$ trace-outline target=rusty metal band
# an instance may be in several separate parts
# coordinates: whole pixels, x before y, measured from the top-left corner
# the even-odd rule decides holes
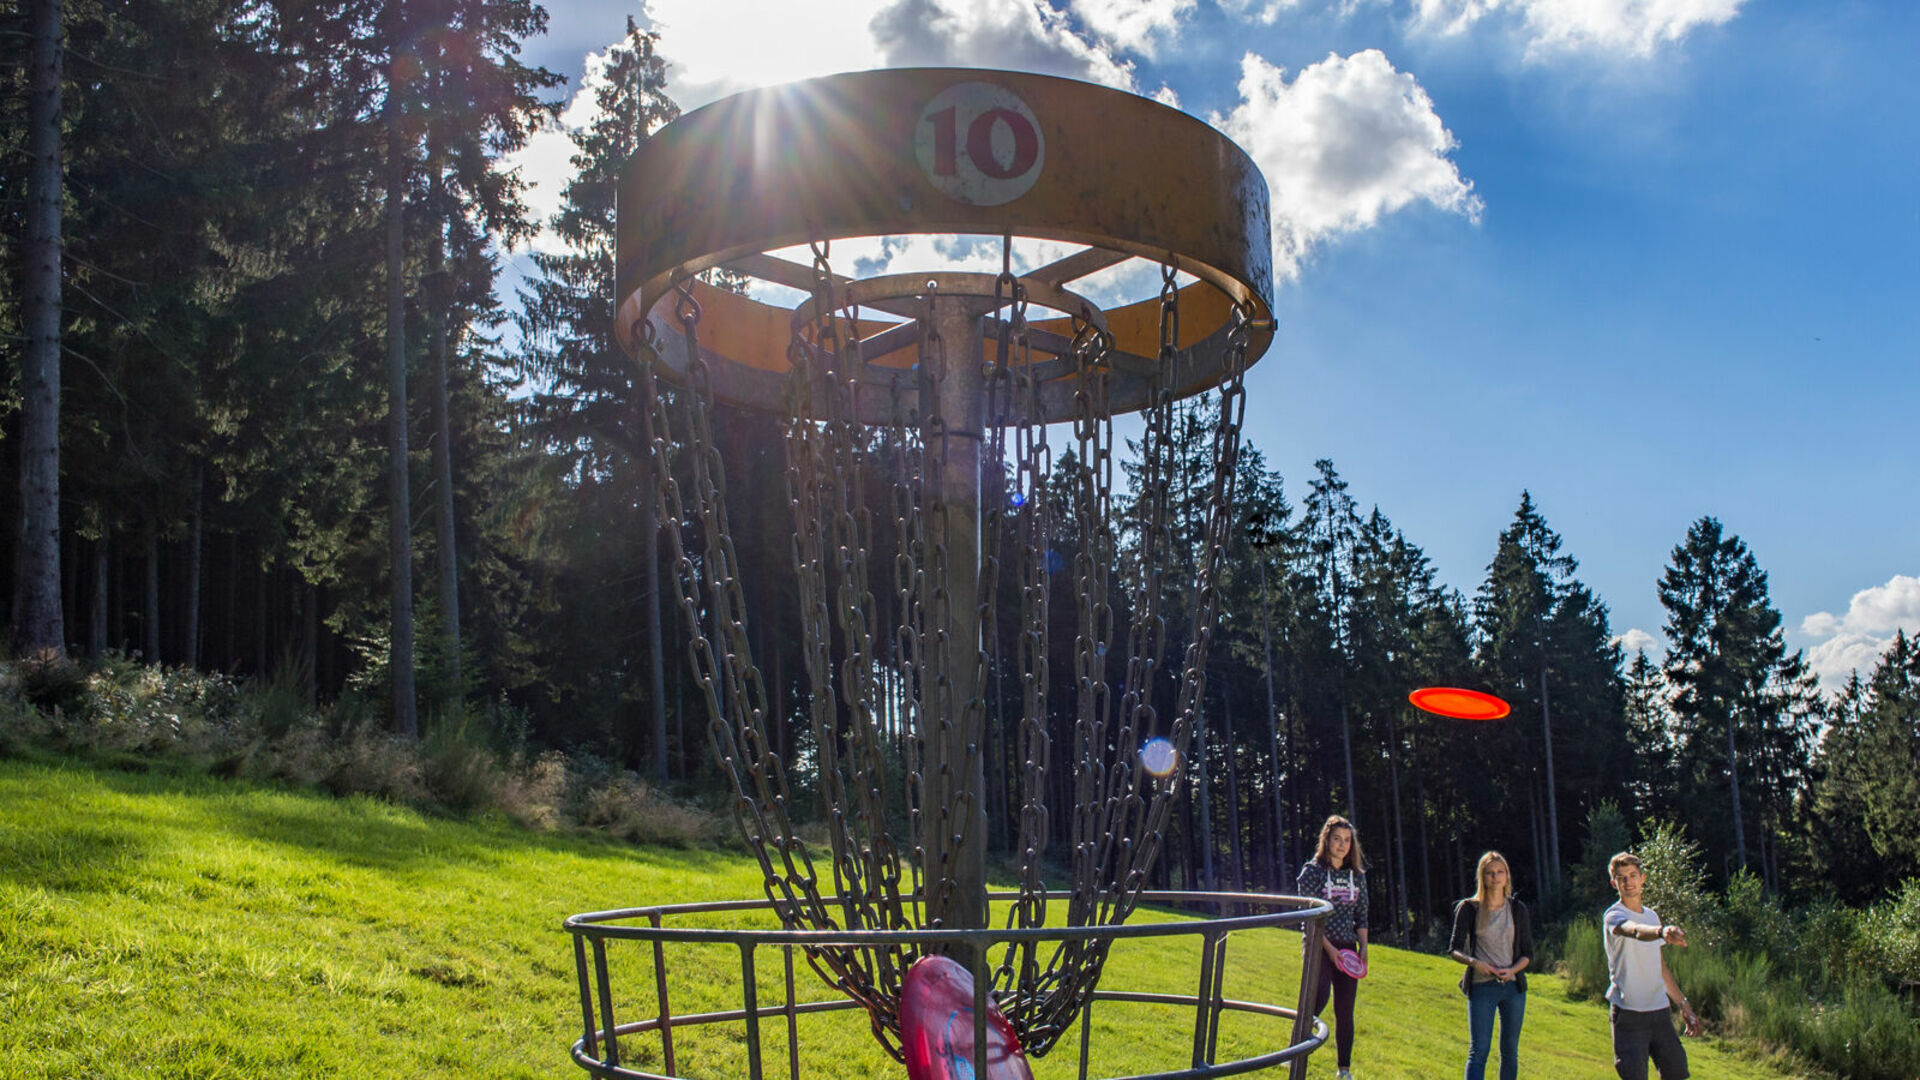
[[[890,235],[968,234],[1062,241],[1116,254],[1063,269],[1055,287],[1132,255],[1172,266],[1198,279],[1181,290],[1180,366],[1162,382],[1179,398],[1219,383],[1235,309],[1251,326],[1246,360],[1258,358],[1272,339],[1272,275],[1268,197],[1259,169],[1232,141],[1194,117],[1133,94],[1050,76],[969,69],[898,69],[843,74],[736,95],[688,114],[644,142],[620,181],[616,268],[617,332],[630,353],[641,349],[640,326],[650,318],[671,329],[670,298],[676,278],[814,241]],[[733,334],[709,342],[716,395],[737,404],[778,410],[791,311],[696,285],[696,296]],[[1109,312],[1115,356],[1160,359],[1160,301],[1156,297]],[[1146,378],[1128,379],[1123,369],[1111,403],[1117,412],[1147,406]],[[669,352],[660,357],[677,377],[692,360]],[[1066,320],[1032,324],[1044,333],[1070,334]]]

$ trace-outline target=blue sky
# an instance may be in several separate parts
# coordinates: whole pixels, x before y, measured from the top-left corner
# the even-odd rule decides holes
[[[1364,507],[1376,504],[1432,558],[1445,582],[1472,593],[1524,489],[1529,490],[1630,642],[1658,646],[1663,618],[1655,583],[1691,521],[1710,513],[1747,541],[1766,570],[1790,637],[1830,677],[1871,661],[1897,627],[1920,631],[1920,438],[1920,81],[1911,74],[1920,5],[1896,0],[1156,0],[786,0],[551,0],[552,32],[525,56],[581,82],[631,14],[661,32],[675,98],[688,108],[750,86],[858,68],[920,64],[1018,68],[1092,79],[1170,101],[1232,134],[1265,170],[1275,205],[1280,335],[1249,377],[1249,435],[1300,500],[1315,458],[1330,457]],[[564,179],[567,147],[556,133],[517,159],[543,207]]]

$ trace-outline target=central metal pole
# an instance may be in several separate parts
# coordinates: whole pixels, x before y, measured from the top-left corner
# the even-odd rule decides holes
[[[984,766],[985,713],[980,659],[981,481],[985,381],[982,318],[992,304],[966,296],[941,297],[934,304],[931,327],[943,342],[943,371],[935,371],[932,392],[945,425],[942,466],[928,481],[926,499],[944,527],[947,597],[936,607],[947,642],[945,670],[930,671],[930,683],[947,682],[945,694],[930,698],[923,761],[931,771],[929,791],[937,800],[922,816],[929,875],[943,871],[951,876],[952,889],[944,892],[929,879],[929,916],[944,929],[988,927],[985,858],[987,825]],[[981,977],[985,966],[974,948],[954,947],[947,954]],[[958,817],[950,818],[937,811],[940,806],[953,807]]]

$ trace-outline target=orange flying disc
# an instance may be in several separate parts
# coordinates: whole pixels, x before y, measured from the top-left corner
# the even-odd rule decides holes
[[[1511,710],[1507,702],[1493,695],[1473,690],[1448,687],[1430,687],[1413,691],[1408,697],[1412,704],[1428,712],[1456,719],[1475,721],[1489,721],[1506,717]]]

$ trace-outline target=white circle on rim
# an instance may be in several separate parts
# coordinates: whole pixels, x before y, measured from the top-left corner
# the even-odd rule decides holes
[[[1032,188],[1045,164],[1045,139],[1035,115],[1023,100],[1006,88],[986,82],[964,82],[947,87],[923,108],[914,136],[915,155],[925,175],[936,188],[953,199],[970,205],[995,206],[1015,200]]]

